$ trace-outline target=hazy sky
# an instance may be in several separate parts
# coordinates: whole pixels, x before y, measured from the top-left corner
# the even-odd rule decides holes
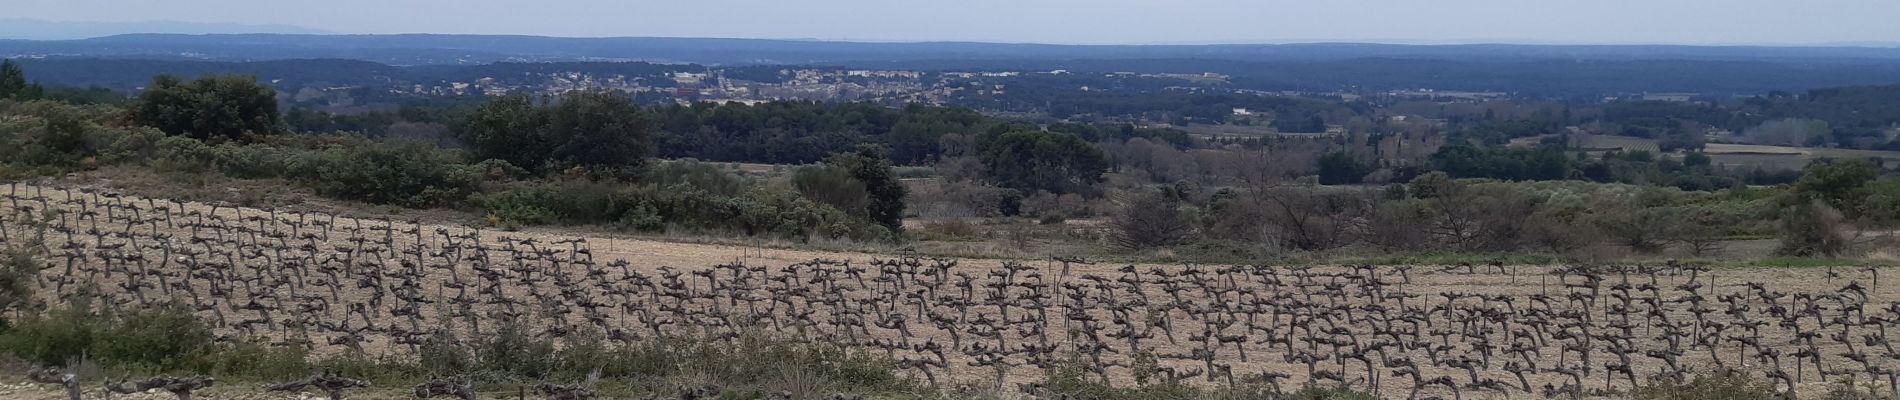
[[[215,23],[287,24],[343,33],[469,33],[565,36],[639,36],[793,38],[875,41],[949,40],[1060,43],[1164,43],[1361,41],[1418,43],[1506,42],[1551,43],[1809,44],[1853,42],[1900,42],[1900,0],[665,0],[0,0],[0,17],[107,22],[162,20]]]

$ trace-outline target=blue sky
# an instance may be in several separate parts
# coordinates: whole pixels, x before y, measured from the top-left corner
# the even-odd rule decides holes
[[[282,24],[343,33],[467,33],[597,37],[618,36],[730,37],[878,41],[971,41],[1061,43],[1268,43],[1334,41],[1406,43],[1459,43],[1482,42],[1627,44],[1807,44],[1900,42],[1900,1],[1886,0],[1279,0],[530,0],[0,0],[0,18],[115,22],[160,20],[211,23]]]

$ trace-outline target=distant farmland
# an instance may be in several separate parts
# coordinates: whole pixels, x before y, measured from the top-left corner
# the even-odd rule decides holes
[[[1723,143],[1708,143],[1704,151],[1716,164],[1733,167],[1799,170],[1815,159],[1858,158],[1862,157],[1900,161],[1900,152],[1888,151],[1756,145]],[[1588,152],[1604,152],[1614,150],[1660,152],[1656,139],[1606,135],[1577,135],[1573,146]],[[1539,137],[1514,139],[1513,146],[1528,146],[1536,144]]]

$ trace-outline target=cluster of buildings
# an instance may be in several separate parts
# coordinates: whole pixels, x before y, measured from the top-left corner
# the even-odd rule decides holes
[[[396,94],[437,96],[500,95],[512,93],[558,94],[576,90],[612,90],[636,94],[647,93],[674,98],[678,101],[751,102],[783,100],[834,101],[868,101],[898,103],[944,104],[959,96],[995,97],[1009,94],[1011,79],[1044,75],[1070,75],[1067,70],[1033,71],[930,72],[909,70],[787,68],[766,72],[764,78],[756,71],[729,74],[725,69],[678,71],[642,76],[577,72],[535,73],[499,78],[489,77],[467,82],[418,83],[391,89]],[[1228,76],[1215,73],[1154,73],[1110,72],[1102,75],[1111,78],[1155,78],[1176,79],[1196,83],[1226,82]],[[1099,89],[1082,85],[1079,90],[1087,91]]]

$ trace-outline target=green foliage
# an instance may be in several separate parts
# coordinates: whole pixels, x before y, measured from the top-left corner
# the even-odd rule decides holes
[[[1418,176],[1408,183],[1408,191],[1412,197],[1423,199],[1435,198],[1454,194],[1461,186],[1447,174],[1440,171],[1435,171]]]
[[[1281,398],[1288,400],[1376,400],[1380,398],[1375,395],[1343,386],[1332,387],[1320,386],[1307,386],[1296,392],[1289,394]]]
[[[873,221],[893,232],[901,232],[907,190],[894,175],[891,162],[879,147],[865,145],[853,152],[837,153],[827,160],[825,165],[802,168],[792,175],[792,185],[802,194],[816,201]]]
[[[578,381],[595,379],[658,383],[681,379],[720,383],[728,391],[745,390],[771,392],[791,390],[801,398],[822,396],[841,391],[880,391],[909,388],[909,382],[897,376],[890,360],[864,353],[849,353],[832,346],[813,344],[795,344],[763,336],[743,335],[731,343],[692,337],[662,337],[630,343],[609,343],[596,334],[572,334],[559,339],[547,338],[517,323],[504,323],[492,333],[475,340],[460,340],[450,335],[438,335],[425,344],[417,361],[349,358],[318,361],[319,366],[348,374],[351,369],[363,370],[352,376],[376,376],[394,370],[434,376],[469,376],[493,382]],[[656,385],[651,390],[672,394],[674,385]],[[799,392],[798,387],[826,389],[826,392]]]
[[[1821,201],[1836,209],[1848,212],[1850,217],[1857,216],[1862,201],[1871,194],[1867,186],[1878,178],[1881,170],[1869,159],[1851,159],[1822,163],[1809,167],[1805,173],[1794,185],[1793,193],[1799,201]]]
[[[533,332],[526,331],[526,327],[515,321],[505,321],[493,335],[473,346],[476,371],[496,372],[533,379],[544,379],[555,368],[555,344],[551,341],[536,338]]]
[[[703,103],[662,107],[653,110],[660,122],[660,132],[655,139],[661,157],[727,161],[794,164],[820,162],[834,153],[850,151],[860,144],[879,144],[891,150],[889,157],[897,164],[916,165],[941,156],[946,150],[941,139],[949,135],[980,132],[994,121],[968,109],[912,105],[897,109],[866,103],[771,102],[757,105]]]
[[[1152,355],[1137,355],[1135,370],[1137,382],[1133,386],[1117,387],[1104,382],[1093,370],[1088,359],[1079,355],[1072,355],[1057,360],[1050,368],[1045,368],[1039,398],[1057,398],[1119,400],[1212,399],[1311,400],[1377,400],[1377,396],[1348,387],[1308,386],[1292,393],[1280,392],[1257,376],[1241,377],[1232,385],[1203,388],[1179,381],[1169,381],[1153,374],[1151,364]]]
[[[86,357],[120,364],[144,366],[164,370],[181,368],[189,365],[212,349],[212,334],[209,327],[196,320],[184,304],[166,304],[137,309],[121,314],[93,312],[91,302],[82,300],[21,320],[0,336],[0,347],[18,357],[44,365],[62,365]]]
[[[1346,152],[1330,152],[1320,157],[1318,173],[1319,183],[1327,185],[1335,185],[1356,184],[1363,181],[1363,177],[1375,170],[1373,166],[1361,162],[1351,154]]]
[[[25,167],[43,167],[58,171],[71,171],[87,167],[87,159],[98,156],[122,131],[102,128],[93,119],[98,110],[46,101],[25,102],[6,102],[4,108],[14,118],[0,118],[0,162]]]
[[[713,194],[724,195],[735,195],[751,188],[754,183],[729,173],[716,165],[688,159],[668,161],[647,169],[639,181],[644,184],[659,186],[685,185],[701,189]]]
[[[802,239],[815,236],[867,240],[889,238],[892,232],[865,219],[792,192],[760,188],[729,195],[722,195],[685,184],[662,186],[580,181],[564,182],[526,186],[474,197],[471,203],[494,216],[498,222],[509,224],[594,224],[618,220],[624,229],[651,231],[671,226],[687,229]]]
[[[272,381],[278,381],[306,377],[314,371],[308,350],[293,346],[274,346],[254,340],[243,340],[230,343],[215,344],[183,369],[197,373],[223,377],[244,377]]]
[[[137,123],[154,127],[170,135],[180,135],[208,141],[240,140],[252,135],[265,135],[277,132],[280,121],[275,89],[256,82],[255,78],[246,76],[208,76],[189,81],[167,75],[159,75],[138,97],[136,105],[131,109],[131,119]]]
[[[979,156],[989,179],[1001,186],[1026,192],[1045,191],[1058,194],[1084,192],[1103,180],[1102,175],[1108,168],[1108,162],[1102,152],[1074,135],[1018,128],[999,127],[981,137],[978,144]]]
[[[0,313],[19,310],[28,306],[34,301],[35,283],[38,279],[39,268],[33,257],[41,249],[28,245],[16,245],[6,248],[4,252],[0,252],[0,289]]]
[[[37,84],[29,84],[21,68],[10,60],[0,60],[0,100],[13,99],[27,100],[41,98],[44,93],[44,88]]]
[[[42,314],[30,315],[12,324],[0,337],[0,348],[19,358],[43,365],[65,365],[68,361],[77,360],[93,352],[107,327],[103,318],[94,314],[88,309],[89,303],[82,302],[49,310]]]
[[[462,136],[478,157],[498,159],[538,172],[547,172],[576,167],[614,175],[643,166],[653,151],[649,136],[650,124],[645,113],[626,96],[612,92],[576,92],[567,95],[554,105],[538,106],[525,96],[511,96],[493,100],[477,109],[463,125]]]
[[[211,349],[213,336],[210,327],[195,319],[188,305],[180,303],[167,303],[139,309],[110,318],[106,329],[101,332],[93,355],[102,359],[132,364],[153,366],[163,369],[176,368]]]
[[[1773,382],[1763,379],[1752,377],[1743,372],[1730,370],[1720,370],[1705,374],[1698,375],[1687,381],[1665,377],[1652,378],[1650,382],[1633,389],[1631,394],[1634,399],[1647,400],[1767,400],[1783,398],[1776,390]]]
[[[1454,178],[1488,178],[1506,180],[1555,180],[1567,178],[1569,171],[1569,159],[1559,150],[1548,148],[1527,149],[1499,148],[1482,149],[1460,144],[1442,146],[1431,157],[1434,169],[1445,172]]]
[[[412,207],[425,207],[455,204],[477,190],[484,172],[460,162],[459,156],[422,143],[402,142],[333,147],[325,150],[303,153],[288,161],[288,175],[324,195],[379,204],[391,204]]]
[[[1044,375],[1041,389],[1043,398],[1061,398],[1119,400],[1175,399],[1196,398],[1200,393],[1198,389],[1180,382],[1162,381],[1153,381],[1132,387],[1120,388],[1109,385],[1092,372],[1087,358],[1073,354],[1057,361],[1056,365],[1044,369]]]
[[[870,202],[870,198],[865,182],[859,181],[852,177],[851,171],[837,166],[827,164],[823,165],[801,167],[793,172],[790,179],[793,188],[805,197],[841,210],[865,210]]]

